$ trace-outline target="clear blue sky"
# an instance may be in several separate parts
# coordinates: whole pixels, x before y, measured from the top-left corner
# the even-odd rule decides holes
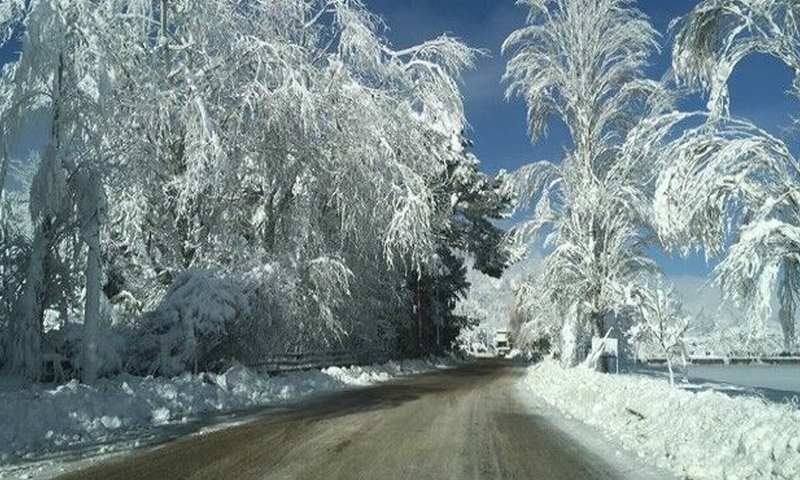
[[[469,135],[475,143],[474,151],[487,172],[494,173],[501,169],[512,170],[533,160],[558,160],[568,142],[565,127],[556,121],[550,123],[548,137],[532,145],[527,134],[525,104],[519,99],[504,101],[504,89],[500,81],[505,68],[505,59],[500,54],[500,47],[510,32],[524,24],[527,11],[510,0],[364,0],[371,10],[383,17],[388,27],[385,34],[396,48],[418,43],[446,32],[461,39],[471,46],[488,50],[491,56],[479,60],[475,69],[465,73],[463,89],[467,116],[472,128]],[[778,61],[765,56],[758,56],[745,60],[734,73],[731,86],[731,107],[733,115],[745,117],[771,133],[785,139],[796,154],[800,153],[798,134],[787,135],[784,130],[791,125],[791,116],[800,117],[800,101],[787,94],[793,79],[793,73]],[[640,0],[637,7],[648,15],[662,36],[662,54],[653,57],[648,75],[658,79],[667,72],[670,63],[671,41],[668,26],[671,20],[688,12],[698,2],[691,0]],[[709,269],[701,255],[685,259],[668,258],[657,251],[655,256],[667,274],[706,276]],[[703,109],[707,100],[695,95],[681,104],[681,109]]]

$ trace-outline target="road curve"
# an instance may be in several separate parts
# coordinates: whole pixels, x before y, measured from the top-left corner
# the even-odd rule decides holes
[[[523,367],[500,361],[484,361],[451,370],[404,378],[377,386],[313,398],[279,413],[268,414],[249,423],[206,434],[189,437],[137,452],[122,459],[65,475],[69,479],[179,479],[461,479],[482,478],[567,479],[603,479],[619,477],[612,466],[575,443],[549,423],[516,400],[515,382],[523,372]]]

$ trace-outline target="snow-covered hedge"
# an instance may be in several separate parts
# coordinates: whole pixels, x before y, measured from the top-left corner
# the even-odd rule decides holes
[[[157,435],[153,427],[184,423],[199,415],[229,411],[294,399],[308,394],[370,384],[397,376],[424,372],[455,365],[455,360],[443,359],[394,361],[382,365],[370,366],[333,367],[275,376],[262,375],[240,366],[233,367],[222,374],[185,374],[171,379],[122,375],[112,379],[101,379],[94,385],[90,386],[73,381],[55,388],[46,388],[38,384],[26,389],[0,392],[0,467],[21,458],[36,458],[48,453],[77,449],[96,450],[100,445],[134,437],[148,437],[147,432]]]
[[[619,442],[626,448],[660,467],[671,469],[683,478],[704,479],[796,479],[800,473],[800,410],[795,406],[770,403],[754,397],[731,397],[715,391],[693,392],[671,387],[664,381],[629,375],[607,375],[580,368],[564,369],[554,361],[547,361],[530,368],[524,380],[526,387],[565,414],[595,427],[608,437]]]

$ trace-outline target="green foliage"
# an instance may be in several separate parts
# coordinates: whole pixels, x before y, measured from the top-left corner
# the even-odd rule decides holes
[[[505,243],[503,230],[494,225],[491,220],[502,218],[505,211],[510,207],[512,198],[504,187],[506,179],[504,173],[493,179],[479,170],[479,162],[472,154],[462,151],[471,144],[462,137],[460,147],[449,161],[437,195],[440,210],[445,212],[446,218],[442,231],[438,238],[436,253],[426,269],[412,271],[408,277],[407,287],[414,301],[412,323],[399,335],[402,351],[413,354],[435,351],[442,351],[452,347],[461,330],[477,326],[478,320],[454,313],[457,301],[465,296],[470,285],[466,278],[465,255],[473,255],[475,268],[490,276],[499,277],[508,265],[509,253]]]

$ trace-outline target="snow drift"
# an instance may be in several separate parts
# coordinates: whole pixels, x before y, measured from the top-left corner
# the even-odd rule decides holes
[[[129,438],[146,438],[159,437],[155,427],[185,423],[198,416],[282,402],[311,394],[376,383],[398,376],[424,372],[456,365],[453,359],[391,361],[382,365],[367,366],[333,367],[271,376],[260,374],[241,366],[234,366],[222,374],[186,374],[170,379],[121,375],[112,379],[101,379],[91,386],[74,381],[54,388],[38,384],[26,389],[0,392],[0,416],[3,426],[0,430],[0,468],[22,460],[35,459],[54,452],[70,451],[115,450],[114,443]]]
[[[604,435],[660,467],[672,470],[682,478],[705,479],[783,479],[796,478],[800,469],[800,409],[795,405],[769,403],[756,397],[731,397],[715,391],[692,392],[671,387],[664,381],[628,375],[606,375],[580,368],[564,369],[555,362],[547,361],[530,368],[523,381],[526,388],[558,409],[564,415],[578,419],[600,430]]]

